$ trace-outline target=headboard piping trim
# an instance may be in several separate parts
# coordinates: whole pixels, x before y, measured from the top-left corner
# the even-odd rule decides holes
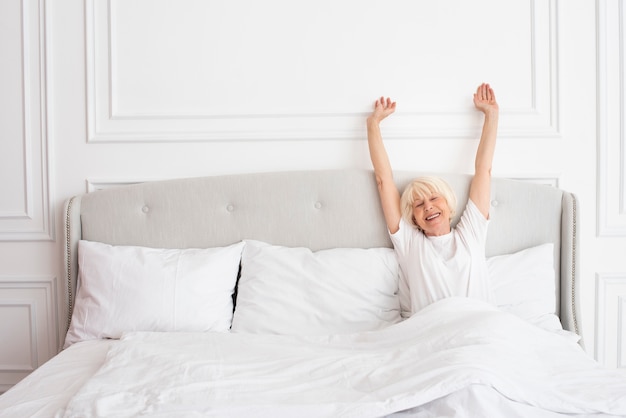
[[[69,329],[72,315],[73,307],[72,273],[72,260],[70,255],[71,253],[71,230],[70,225],[72,206],[73,202],[76,197],[72,197],[68,202],[66,213],[65,225],[66,241],[66,266],[68,298],[68,308],[66,328],[66,333]]]
[[[571,292],[571,301],[574,330],[576,334],[580,335],[577,318],[576,307],[577,294],[576,293],[576,266],[577,258],[576,260],[577,248],[577,200],[575,195],[572,200],[572,211],[573,217],[572,221],[573,229],[572,236],[573,234],[572,251],[572,269]]]

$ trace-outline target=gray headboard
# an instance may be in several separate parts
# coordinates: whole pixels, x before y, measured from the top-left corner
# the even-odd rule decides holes
[[[331,170],[229,175],[150,182],[94,192],[73,197],[65,204],[65,264],[68,283],[67,304],[68,319],[71,314],[76,285],[77,261],[77,242],[82,239],[118,245],[137,245],[162,248],[201,248],[227,245],[245,239],[255,239],[286,246],[304,246],[316,250],[337,247],[370,247],[391,246],[380,206],[373,172],[365,170]],[[492,182],[492,208],[487,247],[487,256],[510,253],[532,246],[550,242],[555,244],[556,297],[557,307],[564,328],[579,333],[576,317],[577,297],[577,271],[576,197],[553,187],[495,177]],[[437,174],[447,180],[456,192],[459,201],[458,214],[467,199],[470,175]],[[427,173],[411,172],[395,172],[395,179],[401,189],[412,179]]]

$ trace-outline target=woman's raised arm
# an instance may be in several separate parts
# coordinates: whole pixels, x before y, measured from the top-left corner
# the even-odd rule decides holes
[[[485,217],[489,217],[491,185],[491,172],[497,134],[499,111],[499,107],[493,89],[487,84],[481,84],[474,95],[473,99],[475,107],[484,114],[484,122],[480,140],[475,159],[475,173],[470,188],[469,197],[474,203]]]
[[[396,103],[391,101],[391,99],[382,97],[376,100],[374,110],[371,115],[367,118],[367,131],[370,156],[373,165],[381,203],[388,229],[392,234],[398,231],[401,217],[400,200],[400,195],[393,179],[393,175],[391,165],[385,148],[383,142],[380,127],[380,122],[395,111]]]

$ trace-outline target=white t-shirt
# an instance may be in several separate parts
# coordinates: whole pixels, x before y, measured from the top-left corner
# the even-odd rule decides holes
[[[411,315],[439,299],[455,296],[476,298],[493,303],[494,298],[490,286],[485,254],[485,242],[489,222],[472,201],[468,200],[466,207],[457,225],[449,234],[430,238],[402,219],[396,234],[390,234],[406,284],[400,287],[400,293],[404,287],[410,299]],[[407,296],[400,294],[401,299]]]

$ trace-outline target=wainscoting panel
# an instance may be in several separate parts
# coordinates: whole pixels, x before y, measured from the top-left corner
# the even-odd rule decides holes
[[[0,276],[0,347],[0,392],[3,392],[34,370],[57,352],[57,285],[56,278],[50,277],[14,277]]]
[[[621,274],[598,274],[596,278],[596,350],[596,359],[605,365],[611,367],[626,367],[626,273]]]
[[[43,1],[31,0],[5,0],[0,7],[3,22],[11,22],[0,26],[0,55],[3,59],[0,68],[0,123],[2,130],[0,161],[0,241],[53,240],[54,232],[49,192],[49,178],[47,149],[46,93],[44,23]]]
[[[623,28],[626,22],[623,2],[607,1],[598,1],[598,159],[598,205],[597,226],[598,236],[613,236],[626,237],[626,150],[624,125],[626,108],[624,83],[626,34]]]
[[[151,181],[157,181],[160,179],[86,179],[86,192],[90,193],[95,191],[124,186]]]
[[[192,141],[281,139],[344,139],[362,136],[362,122],[376,96],[389,95],[402,104],[387,129],[386,138],[466,138],[469,125],[479,127],[482,119],[472,109],[471,94],[481,81],[493,83],[507,103],[501,114],[500,137],[559,137],[557,11],[556,0],[503,2],[495,0],[464,2],[420,2],[401,0],[382,8],[376,0],[316,0],[296,2],[284,0],[225,2],[221,1],[181,0],[174,6],[170,0],[87,0],[86,26],[88,134],[90,142],[143,141]],[[486,25],[475,25],[487,15],[498,16]],[[489,39],[489,50],[484,50],[485,39]]]
[[[140,183],[152,181],[167,180],[165,179],[123,179],[120,178],[116,179],[86,179],[86,192],[90,193],[95,191],[124,186]],[[514,180],[545,185],[558,188],[559,186],[559,176],[550,176],[517,175],[513,176],[505,176]]]

